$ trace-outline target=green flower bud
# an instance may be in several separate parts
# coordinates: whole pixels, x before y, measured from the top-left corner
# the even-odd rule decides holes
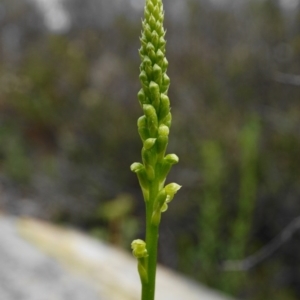
[[[146,9],[148,11],[153,12],[154,8],[154,6],[152,2],[150,1],[148,1]]]
[[[161,160],[164,158],[165,153],[168,143],[169,128],[168,127],[164,125],[160,125],[158,132],[157,145],[158,160],[160,161]]]
[[[156,5],[153,10],[152,13],[155,17],[156,19],[160,21],[161,24],[163,20],[163,15],[162,6],[160,5]],[[162,28],[162,23],[161,26]]]
[[[143,59],[143,68],[145,71],[147,75],[147,78],[151,78],[152,76],[153,71],[152,62],[148,56],[145,56]]]
[[[156,112],[155,108],[151,105],[143,105],[143,109],[147,119],[147,121],[149,132],[151,137],[156,137],[157,133],[158,125],[158,121]]]
[[[141,89],[138,93],[138,98],[141,105],[143,107],[144,104],[149,104],[149,101],[145,94],[143,89]]]
[[[140,80],[142,84],[148,86],[148,84],[149,84],[147,75],[145,71],[141,71],[141,72],[139,76]]]
[[[146,248],[146,244],[143,240],[139,239],[135,239],[131,244],[132,251],[133,255],[137,258],[143,258],[148,257],[148,253]]]
[[[146,48],[148,52],[153,51],[155,51],[155,48],[151,42],[149,42],[148,41],[147,46]]]
[[[172,165],[175,164],[179,162],[179,159],[177,155],[175,154],[167,154],[169,155],[165,156],[164,160],[167,164],[168,163]]]
[[[164,124],[170,128],[172,120],[172,116],[170,112],[168,114],[160,123]]]
[[[156,63],[153,67],[153,78],[156,83],[157,83],[158,87],[158,101],[160,97],[159,92],[159,86],[161,85],[162,81],[162,70]],[[151,86],[151,83],[150,84]]]
[[[162,68],[163,72],[167,72],[166,71],[168,67],[168,62],[166,58],[164,58],[162,64]]]
[[[160,104],[159,119],[162,120],[165,118],[166,118],[170,111],[170,101],[168,96],[164,94],[161,94],[160,97]]]
[[[160,65],[162,65],[162,63],[165,57],[163,52],[159,49],[158,50],[156,53],[156,63]]]
[[[174,196],[181,187],[181,186],[175,183],[171,183],[167,185],[166,185],[164,189],[165,189],[166,193],[168,196],[166,200],[167,204],[168,203],[172,200]]]
[[[158,161],[162,160],[164,156],[168,143],[168,136],[159,136],[157,139],[157,145]]]
[[[139,183],[141,187],[145,202],[149,200],[149,182],[147,173],[144,165],[140,163],[133,163],[130,168],[131,168],[131,171],[135,172],[137,175]]]
[[[152,36],[151,27],[150,28],[149,24],[146,23],[145,27],[144,28],[144,34],[147,40],[151,40]]]
[[[146,164],[148,165],[145,165],[145,169],[146,171],[147,177],[149,181],[153,181],[155,178],[155,172],[154,168],[150,165]]]
[[[151,14],[148,8],[146,6],[144,12],[144,16],[145,18],[143,22],[142,20],[142,25],[143,23],[144,22],[150,18]],[[153,5],[152,6],[153,8]]]
[[[165,73],[163,77],[163,85],[168,85],[169,87],[170,83],[170,79],[169,76]]]
[[[166,33],[161,25],[161,22],[159,21],[156,22],[156,27],[155,29],[158,33],[159,36],[165,36],[165,32]]]
[[[131,171],[135,173],[139,172],[140,170],[144,169],[144,168],[143,164],[136,162],[134,163],[130,166]]]
[[[152,30],[154,30],[156,26],[156,21],[154,17],[152,16],[154,15],[151,15],[148,22],[149,22],[149,24]]]
[[[159,210],[160,212],[161,208],[165,202],[167,197],[167,193],[166,193],[165,189],[162,189],[158,194],[154,202],[154,210]]]
[[[145,142],[148,141],[148,143],[146,143],[147,144],[146,147],[150,147],[149,149],[145,148],[145,143],[144,143],[144,147],[142,149],[142,155],[143,161],[145,165],[150,165],[154,166],[156,162],[157,156],[157,152],[156,147],[153,147],[155,142],[156,142],[156,139],[152,138],[148,139]]]
[[[155,48],[153,44],[149,42],[147,45],[147,49],[146,47],[148,55],[151,60],[154,61],[156,57]]]
[[[168,136],[169,134],[169,128],[166,126],[162,124],[162,125],[159,126],[158,133],[159,136]]]
[[[161,91],[162,93],[166,93],[168,91],[170,84],[170,79],[166,73],[163,76],[163,81]]]
[[[159,41],[159,48],[164,54],[166,50],[166,42],[163,36],[162,36]]]
[[[163,212],[167,211],[168,207],[167,203],[164,203],[164,204],[161,209],[161,212]]]
[[[173,182],[171,183],[170,183],[165,186],[165,190],[168,195],[173,195],[177,193],[181,188],[181,185],[178,184],[174,182]]]
[[[154,138],[150,138],[146,140],[145,140],[144,144],[144,148],[147,150],[151,149],[154,145],[156,141],[156,139]]]
[[[137,124],[138,128],[138,131],[142,141],[144,141],[149,138],[149,131],[147,125],[147,121],[146,116],[141,116],[138,120]]]
[[[151,37],[152,41],[153,44],[155,48],[158,48],[159,40],[160,39],[158,33],[154,30],[153,29]]]
[[[167,194],[164,188],[158,194],[154,202],[153,212],[152,215],[151,220],[152,224],[158,226],[160,222],[161,216],[161,211],[166,201],[168,195]]]
[[[142,151],[142,157],[145,168],[147,175],[148,180],[152,181],[155,177],[155,174],[154,167],[156,163],[157,157],[156,149],[151,148],[147,150],[143,146]]]
[[[160,103],[160,96],[159,85],[155,82],[151,81],[149,87],[150,92],[151,96],[151,100],[153,107],[157,110],[158,110]],[[154,67],[158,65],[155,65],[153,68],[153,74],[154,72]]]
[[[179,159],[177,155],[173,154],[168,154],[158,165],[157,172],[159,173],[157,174],[158,176],[161,184],[162,186],[168,174],[171,169],[172,165],[178,163]]]
[[[144,51],[142,52],[146,53],[145,50],[146,52],[147,40],[146,38],[143,34],[141,38],[140,36],[141,46],[141,47],[139,51]]]

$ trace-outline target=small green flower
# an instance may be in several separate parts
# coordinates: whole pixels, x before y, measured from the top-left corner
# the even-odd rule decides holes
[[[165,190],[167,195],[166,203],[172,202],[171,201],[174,197],[174,196],[181,187],[181,186],[175,183],[171,183],[165,186]]]
[[[132,251],[134,256],[137,258],[143,258],[148,257],[148,253],[146,248],[146,244],[143,240],[139,239],[135,239],[131,244],[131,247],[133,251]]]

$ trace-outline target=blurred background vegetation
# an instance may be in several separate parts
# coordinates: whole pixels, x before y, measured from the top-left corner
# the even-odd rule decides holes
[[[245,258],[267,244],[300,213],[300,5],[298,0],[222,0],[165,0],[168,57],[173,120],[169,150],[179,155],[180,163],[173,170],[169,180],[179,182],[184,187],[162,220],[160,239],[159,262],[191,276],[195,279],[243,299],[260,300],[291,300],[300,298],[300,236],[298,232],[273,255],[248,271],[227,272],[219,268],[224,260]],[[129,170],[130,164],[140,158],[141,143],[137,134],[136,120],[142,114],[136,96],[138,89],[139,59],[138,52],[143,0],[66,0],[62,1],[22,0],[1,0],[0,8],[0,210],[17,215],[29,215],[81,228],[98,237],[129,250],[130,240],[144,235],[144,205],[136,177]]]

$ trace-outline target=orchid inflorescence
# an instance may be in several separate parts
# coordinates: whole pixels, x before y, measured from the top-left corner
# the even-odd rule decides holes
[[[142,284],[142,300],[154,300],[156,264],[158,232],[158,228],[161,218],[161,213],[166,211],[170,202],[181,186],[175,183],[165,184],[166,178],[172,166],[179,161],[177,155],[173,154],[165,155],[172,118],[170,110],[170,101],[167,95],[170,83],[167,73],[168,62],[165,56],[166,48],[165,31],[163,27],[164,14],[162,0],[146,0],[144,15],[144,19],[142,25],[141,47],[139,53],[141,58],[140,73],[139,77],[142,87],[138,94],[139,101],[144,114],[139,118],[137,123],[139,134],[143,143],[141,154],[142,156],[142,163],[136,162],[131,165],[131,170],[136,173],[141,187],[146,206],[146,242],[139,240],[133,241],[132,246],[134,256],[138,259],[138,268]]]

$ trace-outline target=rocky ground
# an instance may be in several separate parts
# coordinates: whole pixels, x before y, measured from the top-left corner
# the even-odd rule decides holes
[[[69,299],[76,300],[97,300],[102,299],[94,287],[85,279],[75,275],[63,268],[59,262],[44,253],[27,241],[21,238],[18,232],[16,224],[16,218],[0,217],[0,299],[11,300],[65,300]]]
[[[18,218],[0,215],[0,299],[13,300],[138,300],[140,285],[136,270],[136,262],[129,254],[93,239],[75,230],[60,228],[48,223],[29,218]],[[194,300],[229,300],[229,299],[167,269],[159,267],[157,281],[157,300],[181,300],[185,299]]]
[[[140,284],[137,272],[135,259],[128,253],[91,238],[87,235],[76,230],[58,227],[44,221],[37,221],[37,218],[50,221],[58,208],[69,206],[72,202],[72,209],[82,211],[82,207],[77,207],[73,204],[78,202],[68,198],[62,189],[46,177],[39,175],[34,176],[32,190],[20,189],[0,174],[0,300],[125,300],[139,300]],[[229,299],[165,268],[159,266],[157,280],[157,300],[181,300],[185,299],[194,300],[229,300]]]

